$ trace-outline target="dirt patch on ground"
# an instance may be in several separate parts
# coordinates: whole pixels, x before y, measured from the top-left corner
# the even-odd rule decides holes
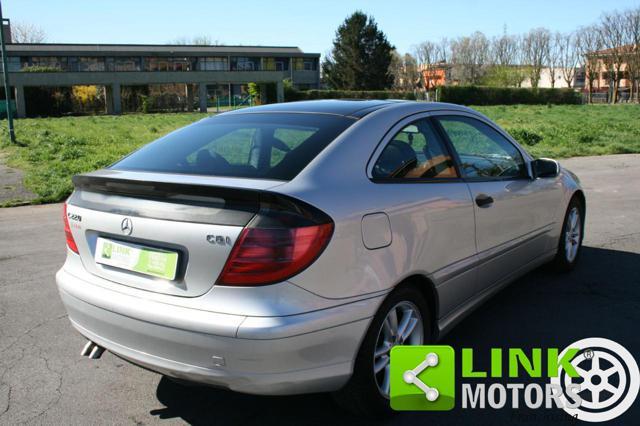
[[[34,199],[36,195],[26,189],[23,183],[23,174],[20,170],[8,167],[6,164],[6,159],[4,154],[0,153],[0,207],[11,205],[16,205],[25,204]]]

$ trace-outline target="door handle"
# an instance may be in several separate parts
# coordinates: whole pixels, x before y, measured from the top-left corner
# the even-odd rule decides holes
[[[475,199],[475,201],[478,207],[484,208],[489,207],[493,204],[494,200],[491,196],[484,194],[479,194]]]

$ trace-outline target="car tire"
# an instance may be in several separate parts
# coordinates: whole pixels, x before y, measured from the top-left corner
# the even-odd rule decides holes
[[[388,374],[384,370],[376,374],[374,369],[383,362],[383,356],[375,357],[376,349],[380,349],[385,343],[387,347],[399,344],[429,344],[432,335],[428,304],[421,292],[416,287],[409,285],[402,285],[389,294],[374,317],[363,340],[355,361],[353,374],[348,383],[340,390],[333,394],[335,401],[342,407],[356,415],[370,417],[384,417],[389,416],[393,413],[387,396],[382,393],[381,388],[384,384],[384,374]],[[403,320],[409,309],[414,309],[419,316],[420,324],[415,325],[412,332],[408,338],[396,336],[393,344],[388,338],[390,329],[387,325],[392,323],[390,316],[392,309],[396,312],[399,336]]]
[[[581,250],[584,233],[584,227],[585,209],[583,204],[579,198],[574,196],[571,200],[565,214],[557,251],[554,261],[555,269],[561,272],[568,272],[572,270],[578,262]]]

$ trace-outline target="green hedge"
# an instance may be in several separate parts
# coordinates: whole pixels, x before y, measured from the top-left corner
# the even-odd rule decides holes
[[[311,100],[322,99],[394,99],[415,100],[415,94],[411,92],[395,91],[357,91],[335,90],[308,90],[304,91],[292,90],[285,90],[285,100],[288,101]]]
[[[439,101],[467,105],[501,105],[524,104],[582,104],[582,99],[581,94],[571,89],[552,89],[542,88],[538,89],[522,88],[504,88],[473,86],[445,86],[440,88],[440,94]]]
[[[523,104],[582,104],[581,94],[571,89],[552,89],[506,88],[475,86],[444,86],[439,88],[439,101],[465,105],[500,105]],[[285,101],[291,101],[325,99],[393,99],[416,100],[414,92],[392,91],[357,91],[335,90],[313,90],[299,91],[288,87],[285,91]]]

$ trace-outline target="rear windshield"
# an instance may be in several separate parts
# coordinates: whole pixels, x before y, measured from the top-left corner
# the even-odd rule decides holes
[[[346,117],[316,114],[270,114],[249,114],[225,115],[209,118],[171,133],[145,146],[111,166],[111,169],[156,172],[179,173],[249,178],[262,178],[280,180],[291,180],[325,148],[329,143],[355,121]]]

